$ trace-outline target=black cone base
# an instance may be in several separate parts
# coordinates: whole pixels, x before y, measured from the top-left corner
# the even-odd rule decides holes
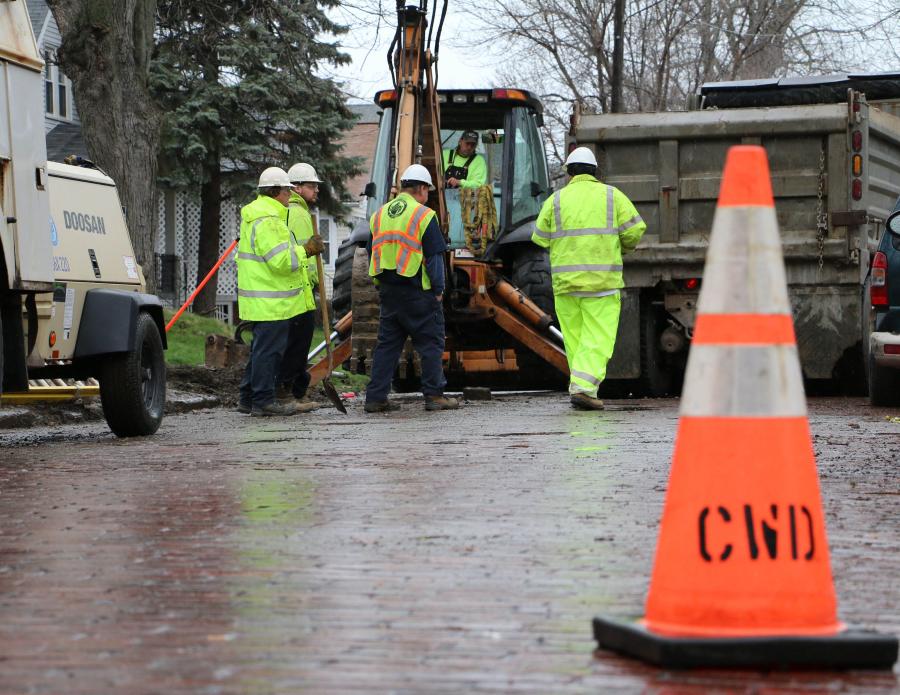
[[[669,668],[719,667],[725,668],[808,669],[890,669],[898,657],[898,637],[858,629],[848,629],[834,636],[789,636],[726,638],[671,637],[654,634],[639,624],[620,622],[596,616],[593,621],[594,636],[600,648],[611,650],[659,666]]]

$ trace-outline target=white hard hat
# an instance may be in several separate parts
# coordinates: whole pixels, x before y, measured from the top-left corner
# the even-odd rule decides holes
[[[269,167],[261,173],[258,184],[258,188],[277,187],[290,187],[291,183],[290,179],[285,171],[278,167]]]
[[[404,170],[400,178],[401,183],[405,181],[410,181],[423,183],[428,185],[430,190],[435,190],[429,171],[423,165],[417,164],[412,164]]]
[[[296,183],[312,182],[317,183],[324,183],[318,177],[314,168],[309,163],[297,163],[288,170],[288,175],[291,182]]]
[[[596,167],[597,165],[597,161],[593,151],[586,147],[578,147],[570,152],[565,162],[565,166],[572,164],[585,164]]]

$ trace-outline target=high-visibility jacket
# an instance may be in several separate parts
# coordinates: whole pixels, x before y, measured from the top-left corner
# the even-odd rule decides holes
[[[287,224],[296,243],[302,245],[313,236],[314,232],[312,217],[306,200],[292,191],[288,205]],[[311,286],[318,285],[317,263],[315,257],[308,259],[307,263],[308,275]],[[308,298],[309,305],[314,305],[311,288]]]
[[[646,229],[646,225],[629,199],[617,188],[601,183],[594,176],[584,174],[573,177],[567,185],[544,202],[531,239],[535,244],[549,249],[553,289],[555,294],[568,294],[583,297],[602,296],[624,287],[622,256],[635,249]]]
[[[384,270],[393,270],[399,275],[406,277],[415,277],[421,268],[423,290],[431,290],[431,282],[423,263],[423,250],[422,239],[427,226],[435,216],[435,211],[419,203],[409,193],[401,192],[395,199],[386,203],[370,217],[370,229],[372,233],[372,251],[369,269],[369,275],[375,277]]]
[[[241,209],[241,225],[237,259],[239,311],[241,319],[255,321],[271,321],[287,319],[306,311],[306,293],[310,290],[306,266],[307,255],[303,247],[294,242],[286,224],[287,208],[273,198],[260,195],[255,200]]]
[[[460,188],[477,188],[483,186],[487,181],[487,167],[484,158],[479,154],[473,154],[470,161],[470,157],[463,157],[455,149],[446,149],[442,152],[444,172],[451,166],[468,169],[465,176],[461,178]]]

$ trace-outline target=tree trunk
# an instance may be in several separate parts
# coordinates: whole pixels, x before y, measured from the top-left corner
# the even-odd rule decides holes
[[[624,42],[625,8],[625,0],[615,0],[614,15],[613,44],[613,55],[611,87],[611,113],[619,113],[623,111]]]
[[[200,234],[198,244],[197,287],[219,258],[221,203],[222,195],[221,156],[221,140],[217,132],[213,131],[207,137],[205,157],[202,165],[201,182]],[[197,296],[193,309],[194,313],[207,316],[214,315],[216,306],[217,284],[217,275],[214,275]],[[204,64],[203,79],[211,88],[219,84],[220,71],[215,54],[207,54]]]
[[[62,44],[58,54],[62,69],[73,80],[73,97],[82,122],[82,133],[93,161],[116,182],[138,263],[142,266],[149,291],[154,292],[156,287],[155,243],[157,235],[156,172],[161,118],[148,89],[148,70],[154,39],[156,0],[47,0],[62,35]]]
[[[200,283],[218,259],[220,254],[220,220],[222,193],[222,184],[218,151],[211,151],[206,174],[208,178],[201,188],[200,233],[198,247],[197,286]],[[210,316],[214,314],[216,306],[217,284],[217,273],[210,280],[200,292],[195,300],[193,310],[196,314]]]

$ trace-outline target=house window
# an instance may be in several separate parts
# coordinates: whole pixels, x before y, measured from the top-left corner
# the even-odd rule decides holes
[[[54,84],[51,75],[52,67],[48,62],[45,66],[45,109],[47,114],[54,114],[55,110],[54,106],[55,102],[54,96],[55,96]]]
[[[69,115],[69,90],[68,79],[61,70],[57,66],[56,73],[57,78],[56,83],[58,98],[57,102],[59,117],[68,119]]]
[[[69,79],[56,64],[52,63],[48,60],[45,64],[45,110],[47,114],[66,120],[71,119],[71,83]]]

